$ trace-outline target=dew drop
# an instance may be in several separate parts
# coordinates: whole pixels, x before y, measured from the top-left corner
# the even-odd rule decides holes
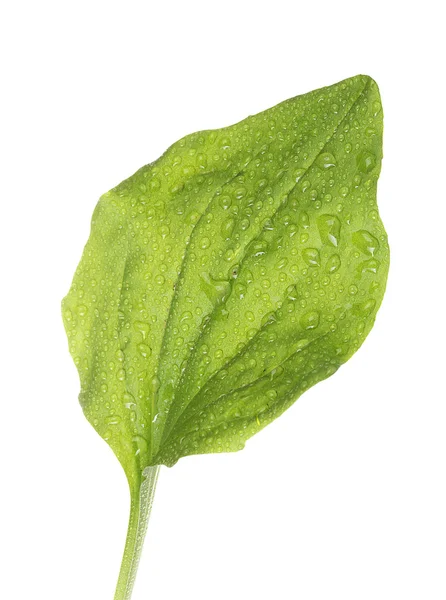
[[[229,209],[232,203],[231,198],[228,196],[222,196],[219,201],[221,207],[225,210]]]
[[[362,150],[358,155],[356,159],[357,166],[360,172],[364,173],[368,173],[373,170],[376,165],[376,156],[371,152],[366,150]]]
[[[200,213],[199,213],[196,211],[192,211],[189,215],[188,217],[190,224],[195,224],[199,221],[200,217]]]
[[[225,252],[224,257],[227,262],[228,262],[232,261],[234,258],[234,250],[231,248],[230,248]]]
[[[368,273],[366,272],[374,273],[376,274],[378,270],[380,264],[378,260],[373,258],[363,262],[359,265],[359,269],[361,273]]]
[[[183,322],[192,319],[193,316],[191,312],[189,311],[184,311],[186,312],[182,313],[180,320],[180,322]]]
[[[255,319],[254,313],[251,311],[246,311],[245,316],[248,321],[253,322]]]
[[[152,390],[155,395],[158,391],[160,386],[160,381],[159,377],[155,375],[155,376],[152,377],[151,382]]]
[[[268,248],[268,243],[264,240],[257,240],[259,241],[255,241],[250,244],[250,249],[254,256],[256,257],[261,256],[265,254]]]
[[[339,245],[340,237],[341,224],[339,218],[334,215],[325,214],[317,217],[317,223],[321,239],[323,243],[329,242],[331,244],[336,247]]]
[[[296,352],[299,352],[309,344],[309,340],[304,338],[299,340],[298,340],[294,347]]]
[[[336,162],[335,158],[332,154],[328,152],[324,152],[319,155],[316,161],[317,166],[321,168],[322,169],[328,169],[332,168],[336,166]]]
[[[106,417],[105,422],[109,425],[116,425],[120,423],[121,419],[118,415],[113,415]]]
[[[352,238],[353,244],[362,252],[374,256],[379,247],[378,239],[369,232],[365,230],[360,230],[353,233]]]
[[[83,317],[84,316],[87,314],[87,310],[88,310],[86,306],[84,305],[80,305],[77,307],[77,311],[79,315],[79,316]]]
[[[264,327],[273,323],[277,320],[276,316],[274,312],[270,312],[266,314],[265,314],[262,319],[261,322],[261,326]]]
[[[235,225],[235,220],[232,218],[227,218],[223,223],[221,227],[221,233],[223,237],[225,240],[230,239],[231,236],[233,232]]]
[[[139,435],[135,435],[134,437],[133,435],[132,442],[134,443],[135,447],[135,455],[137,456],[148,451],[148,446],[149,448],[148,442],[145,438]]]
[[[304,211],[302,211],[299,216],[299,226],[305,229],[309,228],[310,224],[310,221],[308,213]]]
[[[149,357],[151,355],[152,351],[150,347],[146,344],[142,343],[138,345],[138,349],[141,355],[145,358]]]
[[[230,292],[231,288],[229,281],[223,280],[216,280],[211,277],[208,273],[205,272],[200,275],[200,287],[204,292],[210,301],[214,304],[220,304],[224,302],[228,296]]]
[[[302,251],[302,256],[305,262],[310,266],[320,266],[320,258],[319,251],[315,248],[307,248]]]
[[[167,237],[167,236],[170,232],[170,230],[168,226],[166,225],[162,225],[159,230],[161,235],[163,239]]]
[[[339,268],[341,264],[341,260],[338,254],[333,254],[327,261],[325,271],[326,269],[326,272],[331,274],[336,272]]]
[[[353,310],[355,314],[357,314],[367,316],[372,312],[376,305],[376,300],[373,298],[369,298],[369,299],[361,303],[354,305]]]
[[[124,405],[127,409],[132,410],[137,407],[136,406],[135,400],[132,394],[125,392],[123,396]]]
[[[250,226],[250,220],[247,218],[245,218],[241,220],[240,224],[240,228],[242,231],[246,231]]]
[[[307,330],[314,329],[318,327],[320,320],[320,314],[316,311],[310,311],[302,316],[300,319],[300,323],[301,327]]]
[[[380,101],[376,100],[375,100],[372,105],[373,115],[375,118],[381,111],[382,107]]]
[[[299,181],[305,173],[305,169],[297,169],[294,173],[294,175],[296,183],[299,182]]]
[[[235,293],[238,297],[239,299],[243,299],[245,295],[247,290],[246,285],[240,282],[237,282],[234,289]]]
[[[279,269],[283,269],[288,263],[288,259],[284,257],[285,258],[280,259],[276,265],[276,268]]]
[[[144,341],[147,337],[150,330],[150,325],[147,323],[140,321],[136,321],[134,324],[134,329],[142,335]]]

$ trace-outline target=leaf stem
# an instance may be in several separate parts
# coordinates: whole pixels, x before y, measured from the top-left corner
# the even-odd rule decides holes
[[[153,502],[154,494],[159,472],[159,466],[148,467],[144,470],[139,488],[131,489],[131,501],[129,521],[126,542],[117,585],[114,600],[130,600],[136,575],[149,519]]]

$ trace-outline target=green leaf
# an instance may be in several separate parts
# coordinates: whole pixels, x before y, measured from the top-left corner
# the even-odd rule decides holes
[[[139,495],[145,469],[163,464],[169,467],[185,455],[241,450],[245,441],[285,411],[305,390],[334,373],[361,345],[372,326],[385,289],[389,260],[387,238],[376,207],[376,190],[382,155],[382,110],[377,84],[367,76],[358,76],[284,102],[228,128],[192,133],[171,146],[160,159],[146,166],[103,196],[95,209],[90,236],[70,290],[63,302],[63,315],[71,352],[81,378],[80,402],[88,420],[112,448],[124,468],[134,499]]]

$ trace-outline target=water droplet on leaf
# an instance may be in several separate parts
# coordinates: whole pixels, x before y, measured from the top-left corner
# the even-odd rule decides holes
[[[319,251],[315,248],[307,248],[302,251],[302,256],[306,263],[310,266],[320,266],[320,256]]]
[[[365,230],[360,230],[353,233],[352,238],[353,244],[361,251],[366,254],[374,256],[379,247],[378,239],[369,232]]]
[[[152,351],[150,347],[146,344],[144,343],[142,343],[138,345],[138,349],[141,355],[145,358],[149,357],[151,355]]]
[[[231,236],[234,229],[235,224],[235,220],[233,218],[229,218],[223,222],[221,229],[221,233],[223,237],[225,240],[230,239]]]
[[[300,324],[302,328],[308,330],[317,328],[319,324],[320,320],[320,314],[316,311],[310,311],[302,316],[300,319]]]
[[[341,264],[341,260],[338,254],[334,254],[327,260],[326,267],[326,272],[331,274],[336,272],[339,268]]]
[[[332,153],[326,152],[322,152],[318,157],[316,161],[317,166],[318,166],[322,169],[328,169],[332,168],[336,166],[336,162],[335,158]]]
[[[364,173],[368,173],[373,170],[376,165],[376,157],[371,151],[364,150],[359,153],[356,159],[357,166],[360,172]]]
[[[329,243],[336,247],[338,246],[340,241],[340,237],[341,223],[338,217],[334,215],[325,214],[321,215],[317,218],[317,223],[322,243],[330,242]]]

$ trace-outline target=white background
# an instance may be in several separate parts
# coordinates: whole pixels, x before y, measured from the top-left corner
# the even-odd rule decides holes
[[[6,2],[0,16],[1,102],[1,397],[0,453],[3,490],[0,497],[1,597],[7,600],[112,600],[127,526],[128,497],[124,476],[113,454],[85,420],[77,401],[78,377],[68,351],[60,314],[60,300],[66,293],[89,232],[91,214],[99,195],[160,155],[172,142],[195,130],[225,126],[291,97],[363,72],[380,84],[385,116],[385,157],[379,188],[379,207],[391,243],[392,259],[387,292],[374,329],[360,351],[335,376],[311,389],[282,417],[249,442],[241,454],[184,458],[171,470],[163,467],[133,600],[222,599],[341,600],[446,599],[446,533],[445,272],[445,175],[446,151],[443,25],[439,2],[344,1],[204,2],[47,2]]]

